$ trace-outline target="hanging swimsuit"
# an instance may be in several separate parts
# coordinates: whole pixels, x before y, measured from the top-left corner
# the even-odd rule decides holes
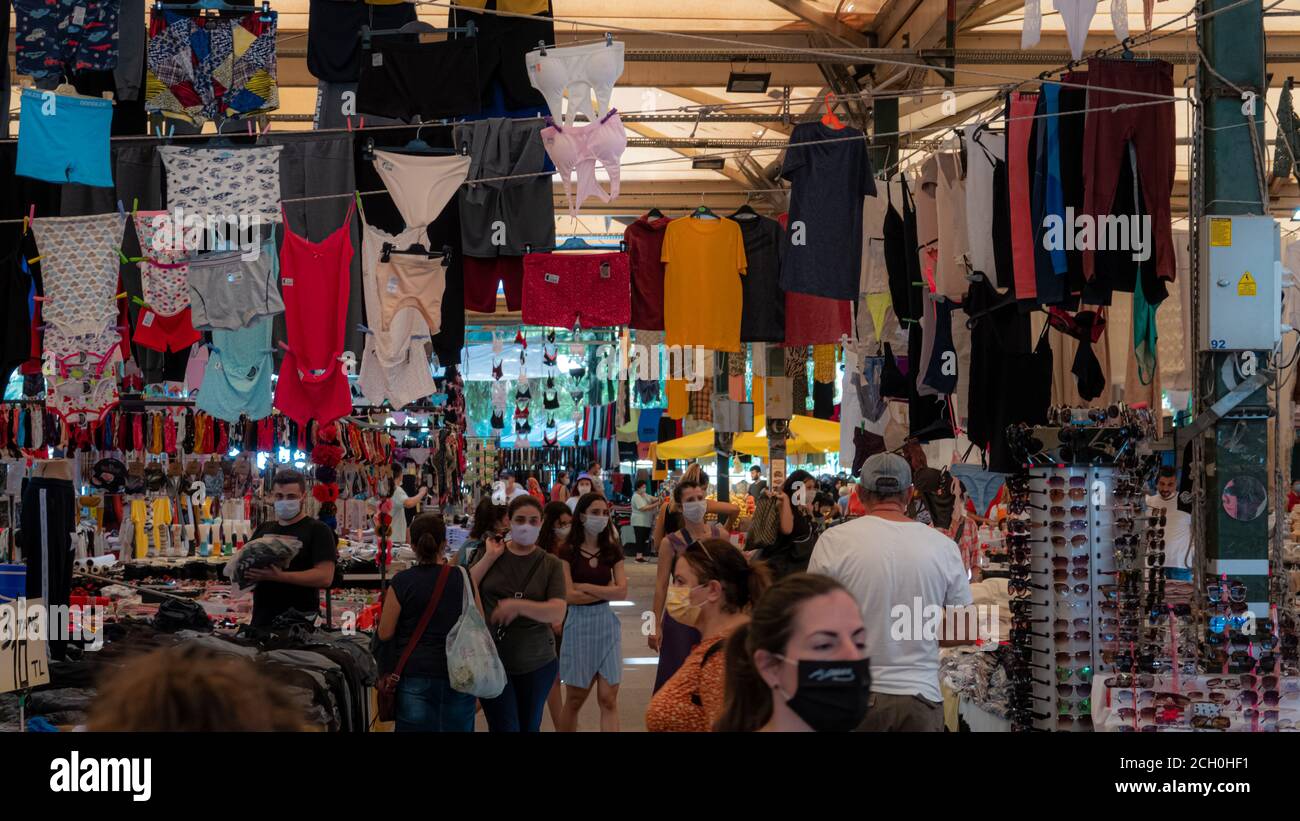
[[[403,154],[384,151],[375,151],[374,166],[402,216],[407,229],[425,227],[434,222],[467,177],[471,161],[470,156],[428,156]]]
[[[531,387],[524,387],[520,388],[517,388],[515,394],[515,401],[518,403],[526,403],[532,400]]]
[[[125,224],[121,213],[113,213],[84,217],[35,218],[31,223],[40,255],[43,290],[42,315],[44,322],[69,334],[87,334],[101,331],[114,323],[119,312],[115,298],[119,275],[119,253]]]
[[[570,215],[576,219],[580,207],[587,198],[594,196],[607,203],[620,194],[620,159],[627,146],[627,135],[616,110],[611,110],[603,119],[585,127],[568,126],[561,128],[548,119],[548,126],[541,131],[543,143],[561,178]],[[596,167],[598,163],[605,169],[610,181],[610,190],[607,194],[601,187],[596,177]],[[575,200],[573,178],[576,171],[576,202]]]
[[[281,286],[286,299],[286,331],[289,341],[279,374],[274,406],[292,419],[303,424],[313,419],[328,423],[348,414],[352,406],[347,377],[339,360],[343,353],[353,250],[349,226],[355,205],[351,203],[343,224],[320,243],[311,242],[294,233],[285,218],[281,268]]]
[[[492,428],[496,430],[500,430],[504,429],[504,416],[503,412],[497,411],[492,412],[490,424]]]
[[[140,311],[132,341],[140,346],[163,352],[179,352],[202,339],[193,327],[189,309],[188,268],[182,248],[176,246],[174,237],[160,236],[160,231],[167,223],[164,211],[145,211],[134,214],[134,223],[143,259],[139,263],[145,307]]]
[[[272,408],[272,373],[274,369],[273,352],[271,343],[273,322],[272,317],[261,317],[245,328],[234,330],[216,330],[212,332],[213,341],[202,381],[202,388],[196,393],[195,408],[216,418],[231,422],[238,421],[242,415],[252,420],[262,419],[270,415]]]
[[[436,391],[423,345],[416,343],[417,339],[430,337],[429,328],[421,312],[412,307],[397,309],[388,331],[372,327],[366,337],[360,373],[357,383],[367,404],[382,405],[386,399],[395,407],[403,407]],[[366,317],[381,316],[379,285],[389,267],[381,261],[381,249],[386,242],[404,248],[424,238],[425,228],[415,228],[394,236],[362,222],[362,275]]]
[[[625,44],[620,41],[614,41],[530,51],[525,58],[530,84],[544,95],[553,118],[572,126],[578,113],[586,114],[589,121],[594,122],[600,112],[608,110],[614,86],[624,70]],[[567,118],[563,115],[563,102],[567,90],[570,108]],[[592,109],[591,97],[594,90],[597,105]]]
[[[276,281],[279,265],[272,241],[262,245],[256,258],[252,260],[241,260],[242,250],[224,251],[198,255],[190,259],[188,275],[192,326],[198,330],[233,330],[247,326],[257,317],[283,313],[285,305]]]
[[[560,405],[558,398],[558,393],[552,390],[550,391],[544,391],[543,402],[543,408],[549,410],[559,409]]]

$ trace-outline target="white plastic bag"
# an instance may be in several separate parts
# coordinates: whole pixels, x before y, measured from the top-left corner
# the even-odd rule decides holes
[[[446,641],[449,680],[454,690],[481,698],[494,698],[500,695],[506,684],[506,673],[497,653],[495,642],[483,618],[475,604],[472,581],[467,571],[462,566],[461,571],[464,578],[464,591],[461,617],[449,632]]]

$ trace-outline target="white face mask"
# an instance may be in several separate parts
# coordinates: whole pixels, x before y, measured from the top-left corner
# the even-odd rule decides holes
[[[695,523],[703,521],[707,510],[707,500],[698,500],[696,501],[684,502],[682,506],[683,510],[683,514],[688,521]]]
[[[558,526],[553,530],[558,540],[563,540],[567,539],[571,531],[571,526]]]
[[[578,485],[578,492],[580,496],[585,495],[592,492],[592,489],[590,485],[584,482]]]
[[[587,514],[584,518],[584,528],[590,534],[597,535],[604,531],[607,527],[609,522],[609,517],[606,515],[595,515]]]
[[[511,541],[522,546],[530,546],[535,544],[540,532],[540,527],[536,525],[522,524],[511,524]]]
[[[287,521],[296,517],[299,513],[301,509],[301,500],[297,499],[283,499],[274,501],[274,508],[277,519],[281,521]]]

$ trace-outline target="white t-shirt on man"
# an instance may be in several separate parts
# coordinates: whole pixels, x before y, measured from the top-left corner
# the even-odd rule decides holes
[[[1191,527],[1191,516],[1189,512],[1179,510],[1177,506],[1177,496],[1166,501],[1158,494],[1153,494],[1146,497],[1146,505],[1153,515],[1161,508],[1165,509],[1166,521],[1164,537],[1165,543],[1165,567],[1188,569],[1192,568]]]
[[[937,637],[927,638],[924,628],[918,634],[915,628],[933,620],[926,607],[965,606],[973,603],[968,576],[956,544],[937,530],[916,522],[895,522],[867,515],[826,530],[819,538],[811,556],[808,571],[823,574],[841,582],[858,601],[867,632],[866,655],[870,659],[871,691],[891,695],[918,695],[932,702],[942,701],[939,683],[939,650]]]

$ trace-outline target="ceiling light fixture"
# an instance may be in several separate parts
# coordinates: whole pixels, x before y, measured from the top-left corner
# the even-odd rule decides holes
[[[732,71],[729,76],[726,88],[729,93],[765,93],[768,89],[771,77],[771,72],[763,73],[737,72]]]

